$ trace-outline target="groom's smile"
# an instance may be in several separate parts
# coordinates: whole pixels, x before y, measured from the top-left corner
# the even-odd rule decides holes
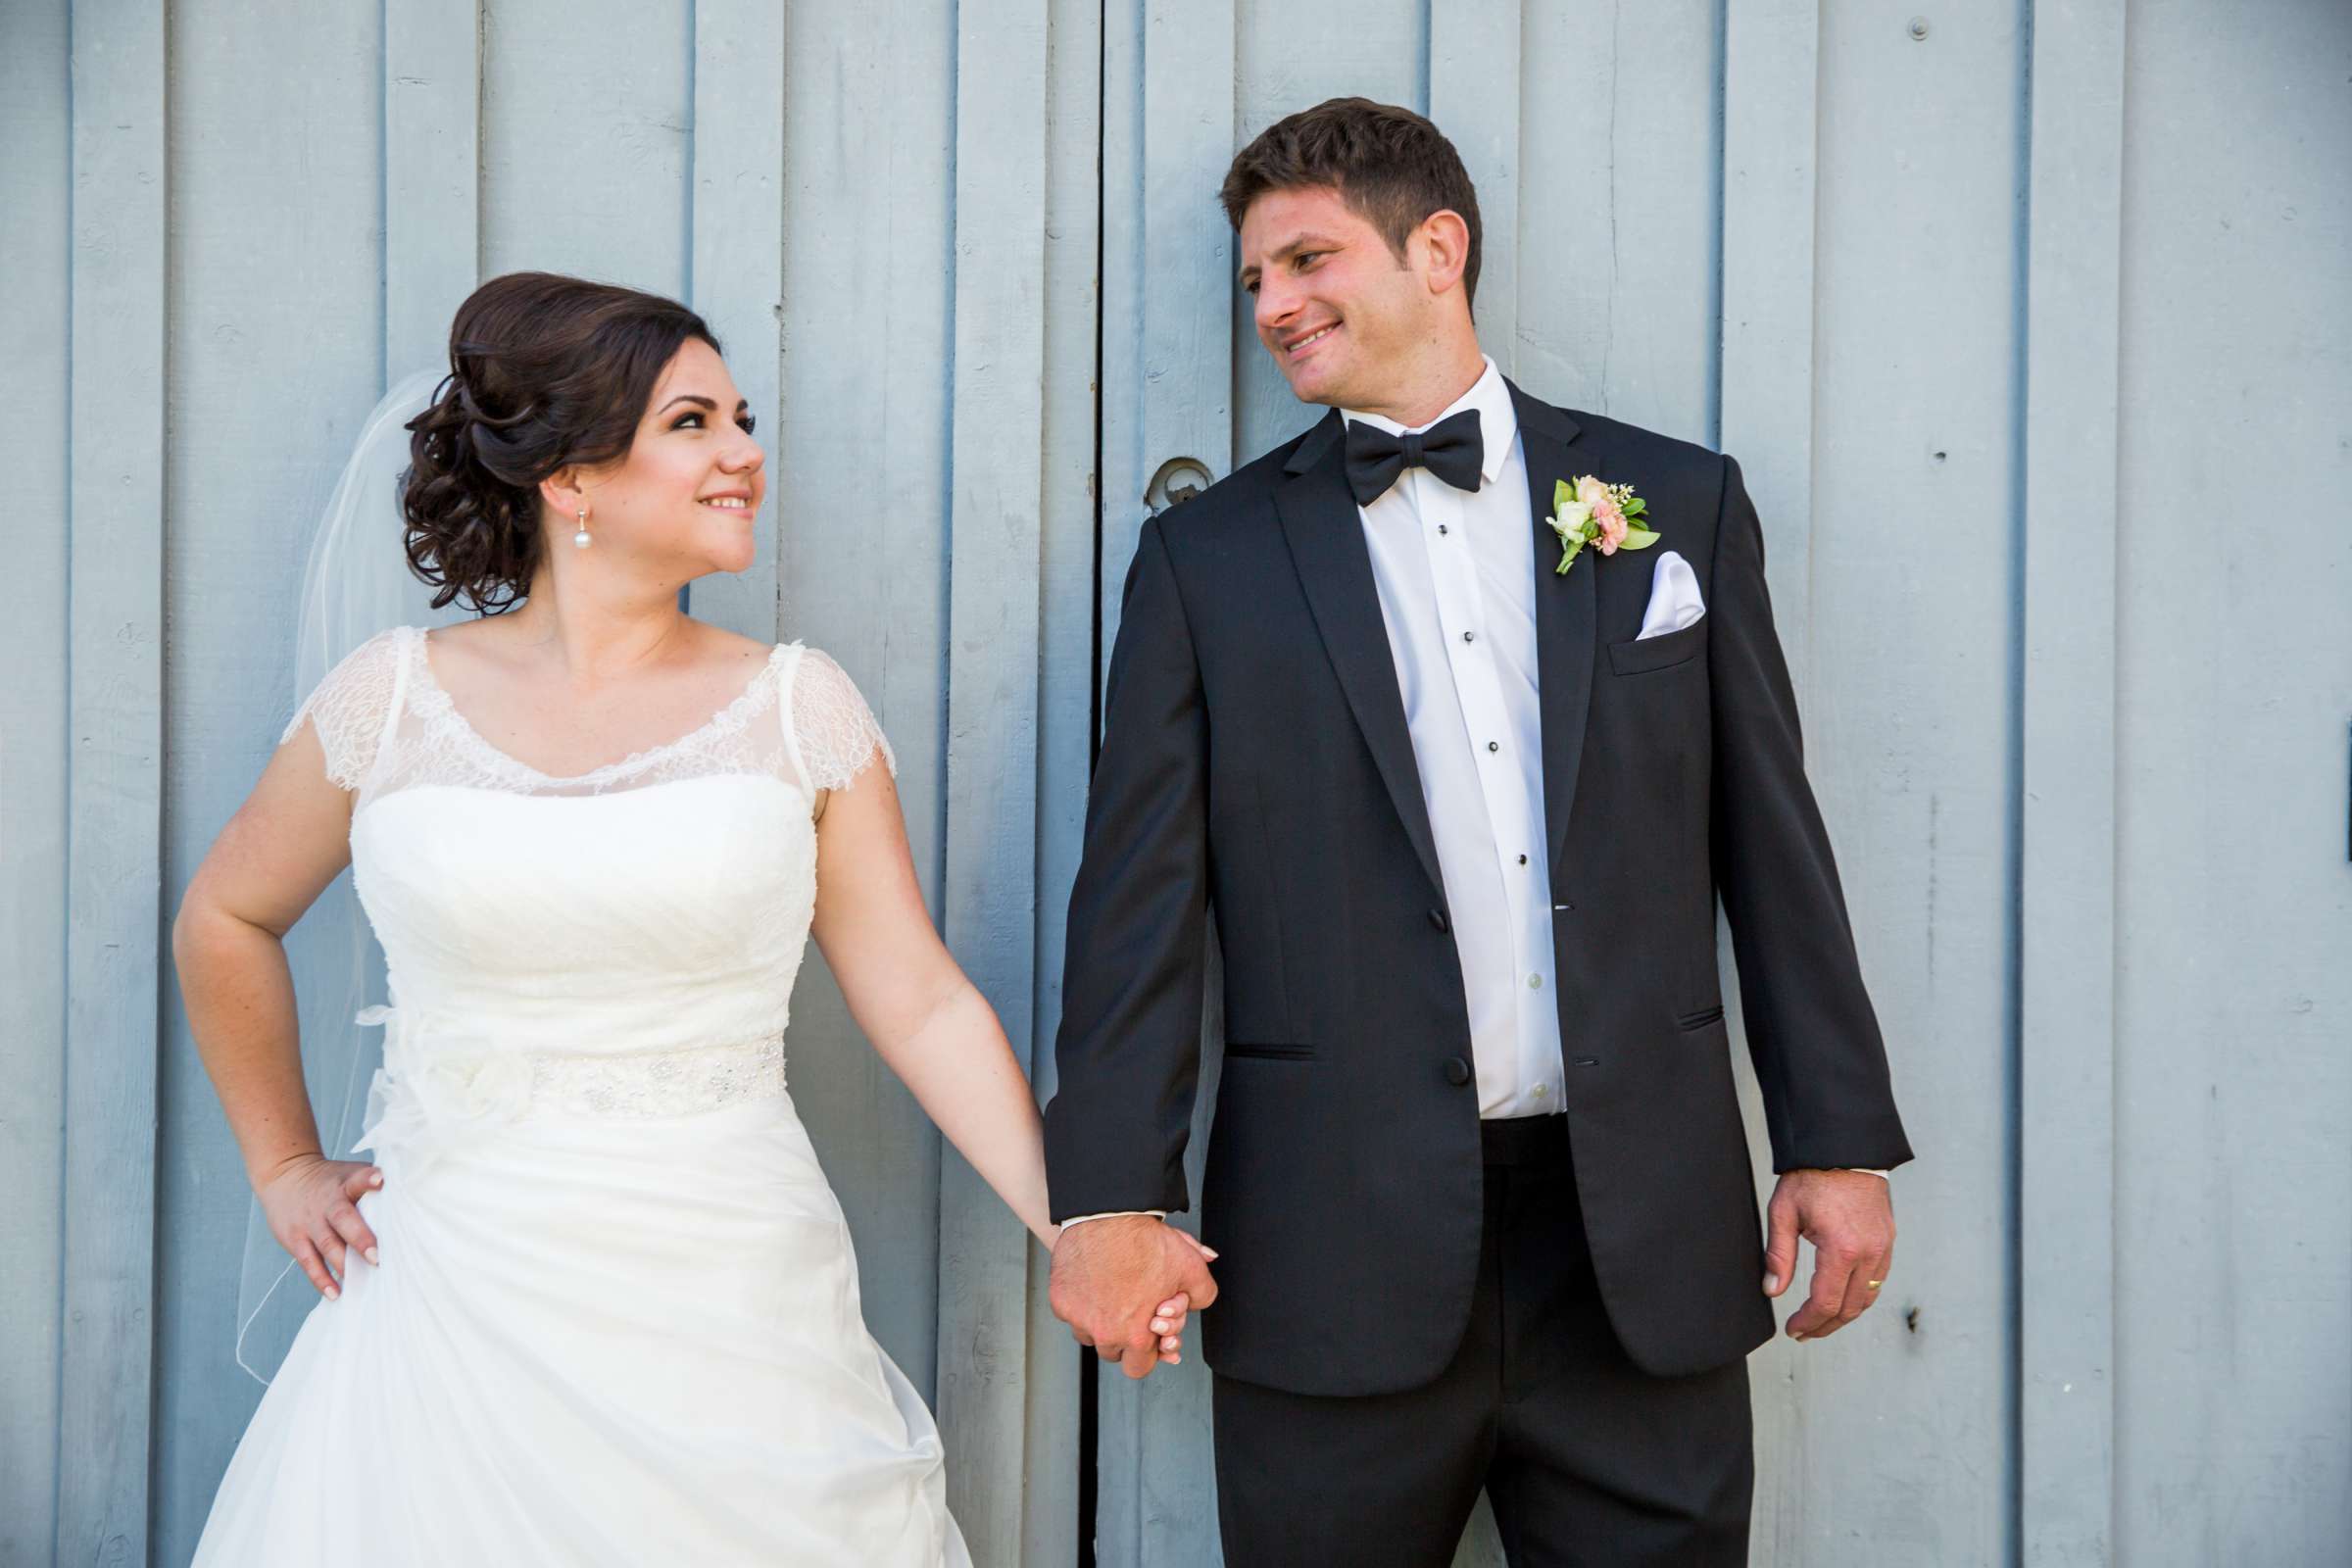
[[[1339,329],[1340,323],[1334,322],[1303,334],[1292,336],[1284,341],[1284,351],[1295,360],[1304,355],[1329,335]]]

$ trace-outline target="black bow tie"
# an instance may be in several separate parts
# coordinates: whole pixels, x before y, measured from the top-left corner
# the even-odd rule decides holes
[[[1422,432],[1395,435],[1360,420],[1346,421],[1346,475],[1358,507],[1367,507],[1390,489],[1404,470],[1422,466],[1451,486],[1474,494],[1480,486],[1483,465],[1483,438],[1478,411],[1470,409],[1442,419]]]

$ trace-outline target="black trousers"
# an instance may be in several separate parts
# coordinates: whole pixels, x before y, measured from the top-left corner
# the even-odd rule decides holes
[[[1685,1378],[1657,1379],[1633,1366],[1618,1344],[1597,1295],[1569,1158],[1564,1115],[1486,1123],[1483,1255],[1468,1329],[1456,1357],[1435,1383],[1399,1394],[1356,1397],[1305,1396],[1219,1376],[1213,1382],[1216,1473],[1225,1562],[1232,1568],[1446,1568],[1484,1486],[1512,1568],[1639,1565],[1743,1568],[1753,1485],[1751,1410],[1744,1361]],[[1380,1302],[1360,1303],[1376,1321]]]

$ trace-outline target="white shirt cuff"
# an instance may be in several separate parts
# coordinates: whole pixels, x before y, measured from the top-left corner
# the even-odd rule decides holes
[[[1840,1169],[1854,1171],[1860,1173],[1877,1175],[1883,1179],[1889,1179],[1889,1171],[1882,1169],[1873,1169],[1858,1167],[1840,1167]]]
[[[1116,1217],[1148,1216],[1164,1220],[1166,1211],[1151,1210],[1109,1211],[1071,1216],[1058,1223],[1062,1229],[1092,1220]]]

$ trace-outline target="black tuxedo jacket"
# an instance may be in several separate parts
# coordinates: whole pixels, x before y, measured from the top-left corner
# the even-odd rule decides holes
[[[1183,1164],[1200,1065],[1206,911],[1222,939],[1226,1050],[1203,1183],[1205,1240],[1219,1250],[1220,1301],[1201,1318],[1203,1352],[1220,1374],[1309,1395],[1363,1395],[1416,1387],[1441,1373],[1462,1338],[1481,1250],[1483,1163],[1464,983],[1359,514],[1345,482],[1338,413],[1144,528],[1126,586],[1068,930],[1058,1091],[1045,1114],[1054,1215],[1188,1206]],[[1770,1338],[1759,1219],[1720,999],[1715,911],[1719,895],[1734,934],[1748,1045],[1761,1084],[1776,1167],[1892,1167],[1910,1157],[1826,834],[1802,769],[1797,710],[1767,602],[1759,523],[1732,461],[1698,447],[1541,402],[1512,387],[1531,488],[1528,545],[1537,590],[1543,762],[1568,1123],[1589,1246],[1610,1320],[1637,1364],[1665,1376],[1724,1365]],[[1547,518],[1555,480],[1589,474],[1638,487],[1661,543],[1648,553],[1584,551],[1564,577]],[[1638,642],[1658,550],[1690,561],[1708,609],[1690,628]]]

